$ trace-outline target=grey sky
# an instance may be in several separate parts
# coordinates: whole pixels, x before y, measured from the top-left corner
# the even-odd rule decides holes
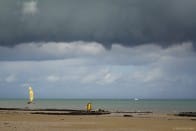
[[[169,44],[180,43],[186,41],[191,41],[195,42],[196,28],[196,18],[195,14],[196,10],[196,0],[147,0],[149,1],[141,0],[106,0],[60,0],[56,1],[52,0],[8,0],[0,0],[0,44],[5,46],[14,45],[21,43],[46,41],[47,42],[51,41],[58,42],[64,41],[68,42],[81,40],[86,41],[96,41],[105,45],[103,46],[110,47],[114,43],[120,43],[127,46],[149,43],[154,43],[166,46]]]
[[[196,54],[195,50],[196,30],[196,0],[133,0],[60,0],[56,1],[52,0],[0,0],[0,98],[27,98],[27,94],[28,86],[31,85],[35,91],[36,98],[131,98],[135,97],[142,98],[196,98]]]

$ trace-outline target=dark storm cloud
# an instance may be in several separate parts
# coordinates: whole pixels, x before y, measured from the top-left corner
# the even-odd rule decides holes
[[[119,0],[60,0],[56,1],[52,0],[35,0],[34,3],[27,4],[32,1],[22,0],[0,0],[0,44],[4,46],[10,46],[27,42],[53,41],[57,42],[62,41],[76,41],[80,40],[85,41],[96,41],[102,43],[107,47],[110,47],[112,43],[120,43],[126,46],[136,45],[146,43],[157,43],[162,45],[187,41],[196,41],[196,1],[194,0]]]

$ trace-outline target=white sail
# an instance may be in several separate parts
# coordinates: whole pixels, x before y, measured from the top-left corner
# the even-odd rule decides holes
[[[32,103],[34,99],[34,93],[32,87],[29,87],[29,103]]]

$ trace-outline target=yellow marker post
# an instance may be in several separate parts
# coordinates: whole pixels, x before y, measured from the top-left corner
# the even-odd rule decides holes
[[[87,105],[87,111],[89,111],[89,113],[92,109],[92,105],[93,104],[89,103]]]

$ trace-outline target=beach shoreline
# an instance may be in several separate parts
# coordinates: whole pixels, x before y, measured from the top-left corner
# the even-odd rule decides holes
[[[116,131],[114,130],[127,131],[134,130],[138,131],[142,130],[143,131],[157,131],[157,130],[161,131],[188,130],[196,130],[196,117],[177,116],[173,114],[150,113],[140,112],[112,112],[111,114],[99,115],[63,115],[65,114],[60,115],[54,114],[49,115],[46,113],[57,112],[61,113],[65,111],[40,111],[47,114],[37,114],[34,112],[41,112],[37,110],[35,111],[29,110],[5,110],[1,109],[0,112],[0,129],[5,131],[14,130],[23,131],[27,130],[31,131],[36,130],[48,131],[53,130],[71,130],[82,131],[86,130],[99,131]]]

